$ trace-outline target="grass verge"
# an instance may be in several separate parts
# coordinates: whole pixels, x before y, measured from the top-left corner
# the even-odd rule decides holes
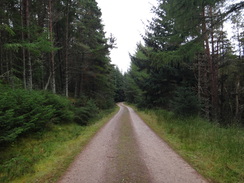
[[[34,136],[26,137],[19,140],[11,146],[6,148],[0,147],[0,182],[4,183],[7,182],[20,183],[43,182],[56,182],[60,176],[64,173],[70,164],[81,151],[98,130],[118,111],[118,106],[116,110],[104,112],[100,117],[100,120],[88,126],[81,126],[75,123],[50,125],[48,130],[44,132],[35,134]]]
[[[244,129],[238,126],[222,127],[217,124],[211,123],[200,118],[181,118],[168,111],[160,110],[148,110],[140,111],[136,110],[143,120],[162,138],[200,173],[212,182],[227,183],[244,183]]]

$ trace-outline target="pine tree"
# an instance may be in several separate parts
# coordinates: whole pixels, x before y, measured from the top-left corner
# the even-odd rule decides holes
[[[243,8],[243,2],[230,5],[223,8],[224,0],[193,0],[189,1],[175,0],[169,0],[165,1],[159,0],[159,6],[154,8],[155,17],[150,23],[144,39],[147,47],[152,47],[146,51],[148,57],[149,63],[146,67],[149,77],[149,83],[154,83],[154,87],[150,87],[151,93],[148,88],[142,90],[152,94],[148,96],[154,96],[158,93],[163,93],[158,86],[162,85],[168,89],[168,97],[173,97],[172,92],[182,85],[189,88],[197,93],[198,99],[203,104],[202,110],[205,117],[212,120],[217,120],[223,112],[223,108],[219,106],[220,96],[219,75],[219,67],[223,62],[224,55],[223,51],[227,49],[223,46],[228,44],[228,40],[224,39],[223,24],[224,20],[228,18],[234,12],[236,12]],[[143,62],[133,58],[131,62],[137,63],[137,66],[143,66]],[[239,105],[239,95],[236,95],[236,106]],[[197,78],[192,80],[187,76]],[[161,82],[163,77],[167,82]],[[157,98],[162,97],[158,94]],[[151,98],[151,102],[155,100]],[[239,86],[238,81],[236,86]],[[167,104],[167,101],[162,101]]]

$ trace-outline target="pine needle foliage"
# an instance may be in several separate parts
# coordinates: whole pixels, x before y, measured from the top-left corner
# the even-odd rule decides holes
[[[99,109],[96,104],[94,100],[85,97],[81,98],[76,102],[72,102],[68,99],[58,95],[52,94],[48,92],[38,91],[29,91],[22,89],[16,89],[14,90],[8,87],[1,85],[0,87],[1,91],[0,96],[0,144],[8,146],[13,142],[20,137],[26,136],[28,134],[34,134],[42,131],[46,129],[51,124],[57,124],[70,123],[75,122],[81,125],[88,125],[88,121],[95,117],[99,114]]]
[[[74,116],[73,112],[69,109],[70,103],[67,99],[52,94],[46,93],[39,91],[27,91],[22,89],[18,89],[14,90],[13,89],[5,88],[0,94],[0,143],[9,143],[15,141],[17,138],[26,134],[33,133],[44,130],[48,124],[53,123],[59,123],[65,121],[72,121]]]
[[[197,115],[200,109],[200,105],[196,95],[192,92],[190,88],[186,87],[178,87],[176,91],[173,99],[171,102],[171,106],[174,112],[177,114],[184,116],[192,116]]]

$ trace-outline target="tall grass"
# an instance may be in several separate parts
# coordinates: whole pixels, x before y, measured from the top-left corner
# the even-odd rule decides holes
[[[4,183],[7,182],[14,182],[18,183],[27,182],[55,182],[67,168],[74,158],[82,149],[97,131],[113,116],[116,111],[108,111],[100,116],[100,120],[95,123],[95,120],[90,126],[81,126],[76,123],[62,124],[50,124],[47,130],[37,133],[33,136],[22,138],[17,141],[7,148],[0,148],[0,182]]]
[[[244,183],[244,129],[239,126],[222,127],[216,123],[211,123],[198,117],[184,118],[178,117],[170,112],[162,110],[148,110],[146,111],[139,111],[140,115],[151,128],[160,136],[165,140],[191,164],[197,170],[207,178],[215,182],[226,183]]]

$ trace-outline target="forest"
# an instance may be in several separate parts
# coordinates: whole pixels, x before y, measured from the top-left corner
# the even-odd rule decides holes
[[[243,10],[244,2],[236,2],[225,0],[192,0],[188,1],[176,0],[158,0],[158,6],[153,8],[154,17],[147,26],[146,33],[143,37],[145,44],[138,44],[136,53],[131,56],[132,63],[129,72],[125,74],[125,97],[128,102],[135,103],[144,108],[162,108],[173,111],[177,114],[184,116],[190,116],[199,115],[205,119],[219,123],[223,125],[238,124],[244,124],[244,82],[244,43]],[[225,28],[228,22],[228,30]],[[232,37],[227,37],[230,33]]]
[[[244,99],[244,24],[243,14],[244,2],[227,0],[158,0],[158,4],[152,8],[154,18],[148,21],[142,43],[138,43],[136,52],[130,55],[131,65],[127,73],[122,73],[119,68],[112,64],[110,56],[111,49],[116,49],[116,39],[112,34],[107,38],[102,21],[102,14],[96,0],[0,0],[0,7],[0,153],[0,182],[10,182],[16,179],[46,182],[53,180],[57,180],[75,156],[94,134],[100,128],[114,115],[116,102],[126,102],[148,112],[149,119],[155,118],[154,128],[171,140],[178,139],[176,148],[183,149],[188,158],[204,170],[210,170],[204,175],[220,182],[243,181],[243,151]],[[193,158],[199,156],[203,157],[196,160]],[[94,123],[99,120],[103,122]]]
[[[111,63],[109,55],[110,50],[115,46],[115,38],[111,36],[106,38],[101,18],[101,12],[95,0],[1,0],[0,5],[0,87],[1,91],[0,96],[0,124],[1,132],[0,143],[12,141],[22,134],[42,129],[49,120],[60,121],[70,121],[82,119],[80,123],[84,123],[92,116],[96,114],[95,110],[102,109],[108,109],[114,106],[115,75],[118,70]],[[61,97],[62,96],[69,98],[69,100]]]
[[[53,92],[67,96],[78,97],[82,95],[87,95],[95,98],[101,96],[110,96],[110,92],[105,90],[105,85],[109,83],[108,79],[113,69],[109,57],[109,49],[113,48],[114,38],[106,38],[101,21],[101,12],[95,1],[83,0],[78,1],[64,0],[47,1],[23,0],[3,0],[1,3],[1,60],[1,82],[9,84],[13,88],[17,88],[22,87],[29,90],[49,90]]]
[[[1,8],[0,42],[0,78],[1,96],[0,100],[1,142],[13,140],[23,133],[40,129],[46,120],[54,119],[57,121],[82,119],[87,120],[92,116],[90,111],[102,109],[108,109],[114,106],[115,102],[125,101],[136,104],[143,108],[161,108],[172,111],[183,116],[191,116],[198,115],[208,120],[217,122],[224,125],[237,124],[244,124],[244,92],[243,88],[244,74],[244,45],[243,12],[244,2],[235,3],[227,0],[213,0],[190,1],[170,0],[166,1],[158,0],[158,6],[153,7],[154,17],[148,24],[143,39],[146,44],[138,43],[136,52],[131,56],[131,66],[128,72],[123,74],[112,64],[109,56],[110,50],[116,47],[116,38],[112,36],[106,38],[101,18],[102,14],[95,0],[2,0],[0,4]],[[227,21],[230,28],[227,33],[225,27]],[[66,96],[68,100],[57,96]],[[232,38],[227,37],[231,32]]]
[[[214,121],[223,125],[244,124],[244,92],[243,88],[244,74],[244,46],[243,13],[244,2],[235,3],[227,0],[202,1],[158,0],[158,6],[153,7],[154,18],[150,20],[146,28],[146,33],[142,36],[145,43],[138,43],[136,52],[131,56],[131,66],[128,72],[122,74],[119,69],[112,64],[109,56],[111,49],[116,48],[116,38],[111,35],[106,37],[101,18],[102,14],[95,0],[2,0],[0,4],[1,8],[0,42],[0,85],[1,89],[0,108],[1,143],[10,142],[23,134],[40,130],[46,125],[46,121],[77,121],[81,124],[86,124],[89,119],[100,110],[112,108],[116,102],[125,101],[136,104],[142,108],[160,108],[172,111],[181,116],[200,116],[210,121]],[[231,28],[226,31],[226,21]],[[230,33],[232,37],[228,37]]]

